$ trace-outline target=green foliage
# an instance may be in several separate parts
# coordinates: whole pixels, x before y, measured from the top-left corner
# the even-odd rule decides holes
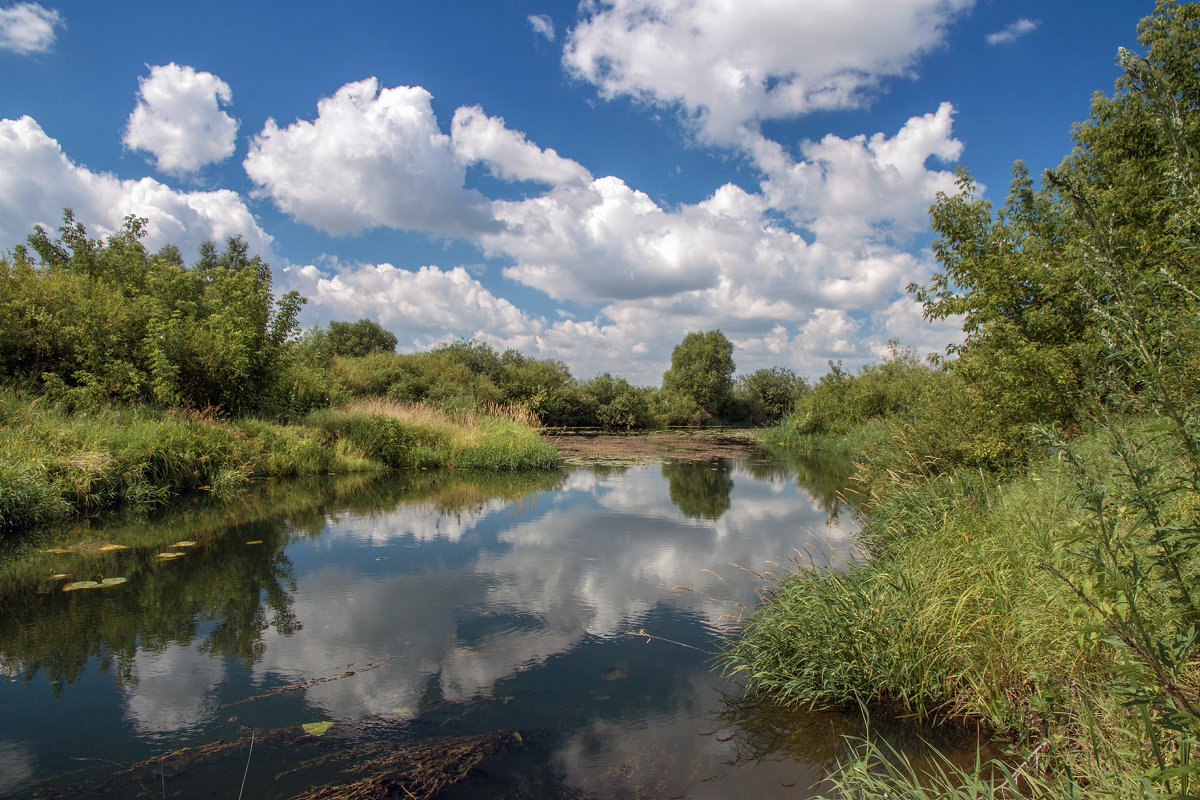
[[[789,414],[770,438],[778,444],[794,443],[809,436],[839,436],[872,420],[887,420],[899,424],[911,422],[922,406],[927,403],[932,388],[945,380],[944,374],[920,362],[912,351],[902,347],[898,342],[890,342],[889,358],[881,363],[864,365],[856,374],[847,373],[840,362],[829,362],[829,369],[812,388],[795,401]]]
[[[651,397],[651,405],[654,416],[663,426],[700,426],[710,419],[711,415],[702,408],[691,395],[675,390],[664,389],[653,393]]]
[[[1091,118],[1075,130],[1077,149],[1036,191],[1019,165],[1008,202],[998,213],[974,196],[964,174],[959,195],[939,198],[933,209],[937,254],[945,271],[917,292],[931,318],[963,314],[966,339],[942,374],[895,418],[886,444],[876,438],[858,478],[867,498],[870,560],[846,572],[799,572],[785,579],[731,641],[730,667],[760,690],[802,704],[889,702],[913,713],[979,718],[1007,737],[1022,760],[1019,767],[922,775],[867,753],[834,778],[845,796],[932,796],[990,797],[1003,796],[1196,797],[1200,734],[1200,359],[1196,254],[1200,236],[1200,5],[1162,1],[1139,28],[1148,55],[1119,54],[1124,73],[1113,97],[1094,97]],[[831,430],[829,408],[850,409],[854,380],[837,373],[817,387],[813,430]],[[1007,471],[966,470],[958,464],[1006,465]],[[1028,448],[1035,422],[1041,432],[1039,451]]]
[[[1113,288],[1113,272],[1097,262],[1119,260],[1121,280],[1127,287],[1125,302],[1158,315],[1167,329],[1176,324],[1181,294],[1173,281],[1194,282],[1200,275],[1191,256],[1196,228],[1190,214],[1181,213],[1197,199],[1179,182],[1194,174],[1196,146],[1200,143],[1200,89],[1195,66],[1200,57],[1200,5],[1162,0],[1138,29],[1148,55],[1143,60],[1121,51],[1123,73],[1112,96],[1094,96],[1089,119],[1074,129],[1076,149],[1057,169],[1047,172],[1042,188],[1036,189],[1023,165],[1017,163],[1007,202],[999,210],[975,196],[973,180],[960,172],[959,194],[939,196],[932,209],[935,253],[943,269],[926,287],[910,286],[931,320],[963,314],[965,341],[952,350],[951,368],[964,378],[972,407],[990,411],[1001,438],[1011,444],[1032,423],[1076,424],[1089,406],[1109,401],[1108,382],[1115,373],[1094,307],[1104,307]]]
[[[738,376],[732,395],[731,412],[727,415],[733,419],[743,420],[757,426],[777,423],[787,414],[808,388],[805,380],[790,369],[775,367],[759,369],[748,375]]]
[[[610,430],[628,430],[651,427],[653,423],[646,390],[634,387],[622,378],[615,378],[607,372],[582,383],[580,389],[585,408],[591,409],[597,426]]]
[[[991,204],[974,196],[974,180],[960,171],[958,195],[940,195],[931,210],[937,238],[932,247],[944,271],[934,275],[928,287],[910,286],[930,320],[962,315],[965,341],[950,350],[958,356],[949,365],[966,379],[968,392],[978,399],[975,406],[991,405],[1002,424],[1017,426],[1040,420],[1070,421],[1081,406],[1086,379],[1098,355],[1098,342],[1091,332],[1079,283],[1083,268],[1075,242],[1079,232],[1075,221],[1047,191],[1035,192],[1024,166],[1017,163],[1007,204],[994,214]]]
[[[277,301],[272,297],[270,269],[237,237],[230,238],[221,252],[208,242],[194,268],[185,268],[177,250],[171,247],[150,255],[142,245],[146,220],[128,216],[122,230],[104,240],[90,239],[68,209],[56,239],[40,227],[8,257],[0,258],[0,327],[6,346],[0,357],[0,373],[9,378],[88,401],[142,401],[162,406],[217,407],[230,412],[271,410],[285,402],[286,390],[280,383],[289,362],[289,346],[303,298],[291,291]]]
[[[732,378],[735,368],[732,356],[733,345],[721,331],[691,332],[673,349],[670,368],[663,374],[662,390],[690,397],[708,416],[718,416],[724,411],[732,393],[733,383]]]
[[[328,345],[333,355],[359,357],[378,352],[392,353],[397,345],[397,337],[372,320],[364,318],[352,323],[339,321],[330,322],[327,333]]]

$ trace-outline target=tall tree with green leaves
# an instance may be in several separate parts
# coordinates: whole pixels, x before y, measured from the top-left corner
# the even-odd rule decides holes
[[[5,346],[0,354],[0,375],[46,391],[69,392],[98,400],[146,401],[165,406],[218,407],[228,412],[271,411],[281,406],[288,387],[282,386],[303,297],[292,291],[275,300],[271,292],[271,268],[259,257],[250,255],[244,239],[231,237],[220,252],[211,242],[202,247],[197,264],[187,269],[177,249],[170,246],[152,254],[142,244],[148,220],[130,216],[119,231],[103,239],[92,239],[68,209],[55,237],[40,226],[9,256],[0,257],[0,330]]]
[[[734,346],[719,329],[705,332],[691,332],[673,349],[670,368],[664,373],[662,387],[665,392],[673,392],[692,398],[709,416],[718,416],[725,408],[732,392],[735,366],[732,355]]]
[[[928,320],[962,316],[965,339],[950,350],[950,368],[963,377],[975,412],[992,420],[991,442],[980,442],[983,457],[1011,452],[1030,422],[1075,422],[1083,410],[1107,402],[1114,369],[1101,310],[1117,289],[1112,279],[1119,278],[1127,300],[1167,320],[1184,299],[1178,284],[1200,277],[1192,243],[1180,231],[1180,194],[1170,188],[1188,161],[1179,157],[1200,147],[1200,4],[1162,0],[1138,28],[1144,58],[1121,51],[1123,71],[1112,96],[1095,95],[1089,118],[1074,129],[1075,150],[1036,187],[1023,164],[1017,163],[1007,200],[998,210],[978,196],[972,177],[960,170],[957,194],[940,194],[930,211],[937,238],[932,247],[942,269],[925,286],[910,285]]]

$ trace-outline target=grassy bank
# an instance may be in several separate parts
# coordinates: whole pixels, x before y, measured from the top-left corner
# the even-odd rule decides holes
[[[1020,774],[1008,781],[1004,772],[947,775],[942,790],[966,796],[1189,796],[1200,788],[1193,752],[1199,732],[1200,665],[1194,655],[1200,576],[1198,469],[1183,440],[1151,418],[1100,427],[1067,446],[1052,443],[1042,457],[1005,479],[987,471],[963,469],[918,477],[876,467],[862,472],[870,502],[865,535],[873,558],[847,571],[815,570],[788,575],[741,626],[731,630],[726,665],[758,692],[797,706],[883,705],[928,718],[981,720],[1009,743]],[[915,775],[862,768],[865,762],[842,773],[843,791],[864,797],[888,784],[893,795],[925,796]],[[850,435],[827,445],[844,449]]]
[[[496,470],[541,469],[558,464],[558,454],[540,438],[524,414],[497,409],[493,414],[450,414],[384,400],[364,400],[343,407],[315,412],[293,425],[254,419],[225,419],[189,412],[161,412],[141,406],[107,406],[76,410],[0,388],[0,532],[23,529],[123,505],[156,506],[185,491],[210,490],[220,493],[236,490],[256,478],[352,472],[408,467],[441,467]]]

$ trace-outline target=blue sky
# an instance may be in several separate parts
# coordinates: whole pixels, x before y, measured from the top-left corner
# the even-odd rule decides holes
[[[923,351],[939,350],[958,335],[954,325],[927,325],[903,288],[937,269],[928,251],[928,207],[938,190],[953,190],[953,166],[963,164],[986,186],[985,197],[1002,202],[1013,160],[1024,159],[1036,175],[1069,152],[1071,124],[1086,118],[1092,92],[1112,92],[1117,47],[1136,47],[1136,23],[1154,8],[1150,2],[943,0],[515,0],[352,2],[16,2],[0,0],[0,250],[20,243],[36,223],[55,226],[68,205],[93,234],[111,232],[129,212],[150,218],[150,246],[172,241],[190,255],[201,241],[240,233],[272,264],[277,291],[296,289],[309,298],[304,324],[371,317],[398,335],[402,351],[466,336],[565,361],[580,378],[608,370],[640,383],[657,384],[673,347],[688,331],[720,328],[733,340],[739,372],[778,364],[815,377],[834,358],[853,366],[876,359],[892,336]]]

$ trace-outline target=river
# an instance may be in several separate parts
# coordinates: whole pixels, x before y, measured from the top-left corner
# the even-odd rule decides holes
[[[749,451],[743,457],[576,466],[548,473],[480,476],[428,471],[269,483],[231,503],[194,498],[152,518],[136,516],[61,532],[0,563],[0,795],[16,797],[374,797],[381,796],[623,798],[630,797],[799,797],[846,752],[842,734],[856,732],[859,720],[832,713],[774,717],[746,707],[738,687],[712,668],[721,627],[736,623],[778,574],[809,562],[836,566],[856,557],[854,513],[836,499],[842,473]]]

